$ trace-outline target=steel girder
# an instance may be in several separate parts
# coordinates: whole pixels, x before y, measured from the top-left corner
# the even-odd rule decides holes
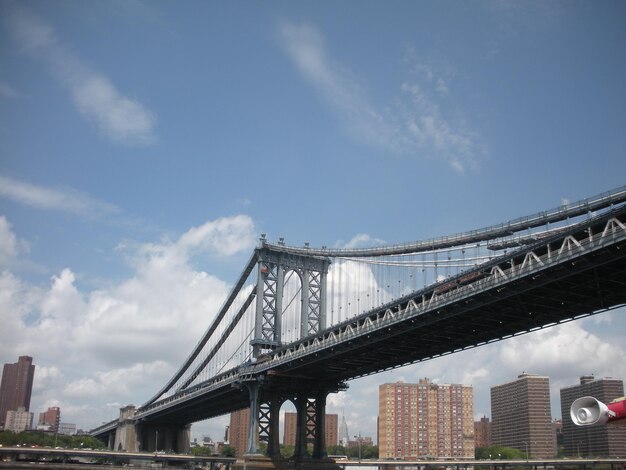
[[[290,254],[275,251],[265,248],[257,249],[258,268],[255,334],[252,341],[253,349],[253,356],[256,358],[266,352],[281,346],[283,303],[282,304],[286,273],[293,270],[299,277],[302,285],[301,296],[301,302],[300,337],[303,338],[311,334],[316,334],[326,328],[326,281],[330,260],[325,257],[320,257]]]

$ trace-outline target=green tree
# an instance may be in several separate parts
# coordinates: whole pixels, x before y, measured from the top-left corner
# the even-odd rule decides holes
[[[495,446],[484,447],[480,447],[475,449],[475,455],[476,459],[508,460],[523,459],[527,458],[525,453],[517,449],[508,447],[493,445]]]
[[[191,451],[192,455],[197,456],[211,456],[212,452],[210,448],[205,446],[196,446],[191,449]]]
[[[229,445],[225,445],[222,449],[221,455],[227,457],[235,457],[236,455],[236,449],[233,447]]]
[[[14,446],[19,443],[18,436],[17,434],[9,431],[1,431],[0,434],[0,443],[4,446]]]
[[[359,459],[359,451],[360,453],[360,459],[370,459],[378,457],[378,446],[361,445],[359,450],[359,445],[355,445],[346,449],[346,455],[351,459]]]
[[[364,446],[362,449],[362,458],[367,459],[373,459],[378,458],[379,453],[378,446]]]
[[[285,458],[289,458],[293,456],[295,449],[295,447],[291,445],[281,445],[280,447],[280,451],[281,457]]]

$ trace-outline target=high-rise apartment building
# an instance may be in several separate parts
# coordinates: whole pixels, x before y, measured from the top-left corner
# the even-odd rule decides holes
[[[562,421],[563,444],[565,456],[578,456],[623,457],[626,452],[626,427],[613,425],[595,426],[576,426],[572,421],[570,415],[570,407],[575,399],[585,396],[591,396],[605,403],[609,403],[612,400],[624,396],[623,380],[608,378],[596,379],[591,375],[580,377],[580,384],[560,389]]]
[[[491,392],[492,444],[515,448],[527,453],[534,458],[550,458],[557,455],[556,438],[552,424],[550,401],[549,378],[545,376],[541,376],[524,373],[520,375],[516,381],[492,387]]]
[[[247,451],[248,441],[248,434],[250,427],[250,410],[248,408],[231,413],[230,418],[228,442],[230,446],[236,449],[236,456],[241,456]]]
[[[324,423],[325,431],[325,441],[327,446],[336,446],[338,443],[338,414],[326,414]],[[293,412],[285,412],[284,419],[284,428],[283,441],[284,445],[290,445],[294,446],[296,441],[296,435],[297,413]]]
[[[49,426],[51,431],[56,432],[59,430],[59,426],[61,414],[59,407],[49,407],[47,411],[39,413],[39,426]]]
[[[17,411],[20,407],[29,412],[35,367],[32,363],[32,357],[26,356],[20,356],[17,363],[9,364],[4,364],[1,383],[0,384],[0,427],[6,427],[6,415],[9,410]]]
[[[418,384],[410,384],[402,382],[383,384],[379,386],[379,419],[378,435],[379,455],[381,459],[390,458],[417,459],[424,458],[474,458],[473,387],[465,385],[435,384],[426,379],[420,379]]]
[[[489,419],[484,415],[480,420],[474,422],[474,433],[475,447],[478,448],[484,447],[488,447],[492,445],[492,435],[491,427],[492,425]]]

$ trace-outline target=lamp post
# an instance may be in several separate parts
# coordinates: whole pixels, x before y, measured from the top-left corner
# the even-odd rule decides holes
[[[361,458],[361,434],[360,431],[358,436],[354,436],[358,443],[358,460],[360,464]]]
[[[527,462],[529,460],[528,443],[529,442],[524,441],[523,443],[525,444],[526,450],[526,458]]]

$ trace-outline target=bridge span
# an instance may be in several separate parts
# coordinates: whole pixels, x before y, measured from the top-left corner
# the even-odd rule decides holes
[[[465,350],[619,307],[626,304],[626,186],[594,198],[472,232],[420,242],[364,249],[336,249],[286,246],[282,240],[275,244],[262,238],[228,298],[190,356],[167,384],[140,408],[125,409],[120,419],[92,431],[93,436],[107,437],[118,449],[151,451],[160,437],[173,450],[183,450],[191,423],[249,407],[251,417],[247,456],[258,456],[258,438],[267,441],[267,463],[279,460],[278,416],[281,405],[289,399],[297,409],[297,440],[293,462],[327,462],[323,423],[327,395],[346,388],[351,379]],[[306,452],[309,443],[314,444],[311,456]]]

